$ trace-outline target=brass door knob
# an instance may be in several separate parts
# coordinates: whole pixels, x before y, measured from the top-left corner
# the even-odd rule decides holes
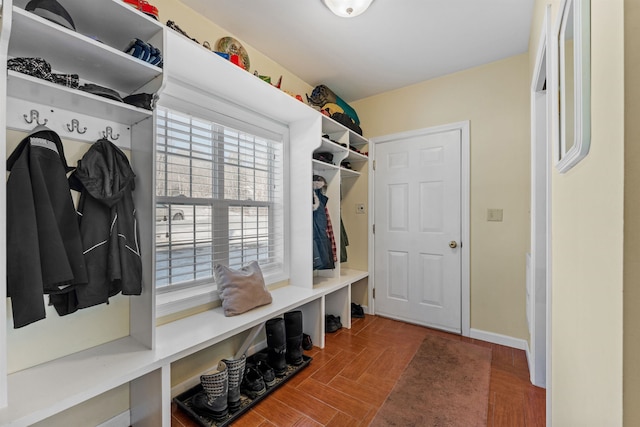
[[[450,241],[449,245],[452,249],[457,247],[457,242],[455,241]]]

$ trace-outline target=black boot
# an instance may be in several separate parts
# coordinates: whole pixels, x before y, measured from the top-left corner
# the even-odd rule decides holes
[[[286,358],[287,362],[293,365],[298,366],[303,363],[303,352],[302,348],[303,332],[302,311],[292,311],[284,314],[286,337]]]
[[[218,367],[200,376],[203,391],[196,394],[193,398],[193,403],[194,409],[198,414],[212,418],[217,421],[225,419],[228,413],[228,370],[225,362],[219,362]]]
[[[268,363],[273,369],[277,376],[282,376],[286,373],[287,367],[286,359],[285,358],[286,346],[285,323],[283,318],[275,318],[267,321],[265,326],[266,332],[268,350],[267,352],[268,356],[267,359]]]

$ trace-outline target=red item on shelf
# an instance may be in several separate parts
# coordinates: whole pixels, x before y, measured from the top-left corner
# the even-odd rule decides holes
[[[241,64],[239,55],[235,54],[231,54],[229,59],[230,61],[231,62],[236,65],[243,69],[245,69],[243,64]]]
[[[150,4],[144,0],[122,0],[126,3],[134,7],[140,11],[152,17],[158,21],[159,15],[158,8]]]

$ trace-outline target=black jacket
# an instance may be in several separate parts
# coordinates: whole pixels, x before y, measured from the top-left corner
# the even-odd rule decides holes
[[[125,155],[121,150],[106,139],[101,139],[92,145],[69,178],[70,188],[81,192],[78,210],[85,261],[88,274],[88,284],[74,287],[73,292],[50,296],[62,316],[65,305],[68,312],[108,302],[108,298],[121,292],[126,295],[140,295],[142,288],[142,273],[139,242],[139,234],[132,194],[135,176]]]
[[[15,329],[45,318],[43,294],[67,292],[75,285],[86,283],[87,279],[77,216],[70,193],[66,173],[72,169],[67,166],[62,144],[58,135],[50,129],[42,127],[36,129],[20,143],[7,160],[7,169],[10,173],[7,184],[7,294],[11,299]]]

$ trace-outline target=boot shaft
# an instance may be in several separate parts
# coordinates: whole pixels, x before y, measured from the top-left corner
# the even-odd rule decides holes
[[[298,366],[303,363],[303,352],[302,348],[303,332],[302,311],[292,311],[284,314],[286,337],[286,359],[288,363]]]
[[[242,355],[239,359],[223,359],[222,362],[226,364],[228,373],[228,404],[231,411],[235,412],[241,404],[240,399],[240,387],[242,382],[246,364],[246,356]]]
[[[193,403],[195,411],[203,415],[219,420],[224,419],[228,413],[228,372],[226,364],[221,361],[215,369],[200,376],[200,379],[203,391],[196,394],[193,398]]]
[[[226,397],[228,390],[228,369],[226,364],[222,361],[220,361],[215,369],[200,376],[201,384],[205,393],[206,393],[208,398],[212,401],[221,396],[224,395],[226,401]]]
[[[275,318],[267,321],[265,327],[268,348],[267,350],[268,358],[267,356],[268,363],[273,369],[276,375],[282,376],[286,373],[287,365],[285,357],[286,345],[285,322],[283,318]]]

